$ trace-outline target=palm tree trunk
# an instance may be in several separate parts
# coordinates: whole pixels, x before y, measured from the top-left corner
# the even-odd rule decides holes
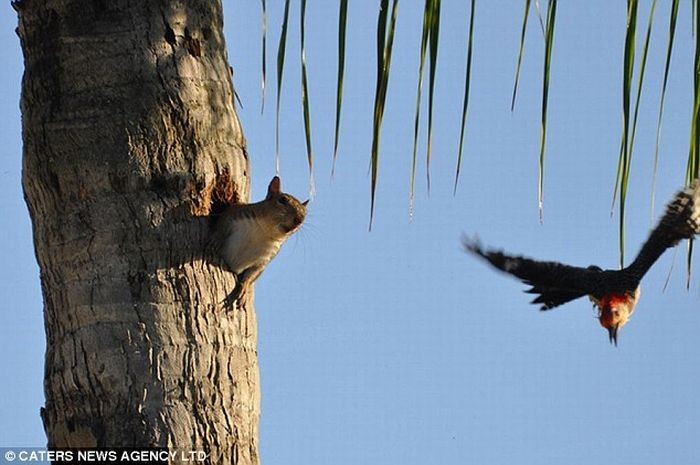
[[[19,33],[25,61],[21,103],[23,127],[23,186],[32,221],[35,250],[41,273],[47,341],[45,379],[46,404],[41,412],[50,447],[162,447],[203,450],[211,455],[211,463],[258,464],[259,377],[256,355],[256,322],[252,304],[227,311],[220,303],[235,284],[230,274],[206,262],[203,252],[208,233],[208,216],[213,205],[249,200],[248,163],[244,138],[235,111],[230,69],[227,63],[220,1],[207,0],[178,1],[168,0],[111,1],[105,0],[25,0],[13,3],[19,14]]]

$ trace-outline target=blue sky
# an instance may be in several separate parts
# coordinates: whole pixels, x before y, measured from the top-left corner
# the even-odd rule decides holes
[[[262,391],[261,452],[264,464],[572,463],[699,464],[700,327],[698,266],[691,290],[685,291],[684,248],[679,248],[669,286],[662,290],[675,253],[666,253],[642,282],[642,299],[630,323],[621,331],[619,348],[612,347],[585,298],[548,313],[538,313],[517,281],[501,275],[460,251],[459,235],[478,233],[484,243],[518,253],[580,265],[617,266],[617,218],[610,211],[621,125],[621,68],[626,8],[620,1],[560,2],[552,63],[543,225],[537,217],[537,162],[541,89],[542,35],[535,17],[531,16],[516,111],[509,110],[523,5],[514,1],[477,2],[471,101],[461,182],[456,197],[452,195],[464,74],[467,2],[444,1],[433,141],[432,193],[426,194],[424,151],[425,133],[422,129],[414,219],[408,217],[409,180],[422,2],[401,1],[383,133],[375,222],[369,233],[369,158],[375,59],[374,48],[376,2],[350,2],[345,97],[336,179],[330,180],[335,94],[337,5],[333,2],[308,2],[307,49],[317,193],[304,228],[290,240],[256,285]],[[22,62],[11,8],[2,10],[0,113],[0,191],[3,263],[0,272],[0,360],[6,379],[0,386],[0,446],[41,446],[45,441],[38,413],[43,401],[42,384],[44,341],[41,296],[28,216],[20,188],[21,140],[18,104]],[[226,34],[252,167],[253,200],[260,200],[274,171],[274,63],[283,2],[268,2],[268,90],[265,114],[260,114],[260,2],[224,2]],[[656,123],[668,23],[668,3],[659,1],[638,125],[628,206],[627,257],[632,258],[651,227],[650,192]],[[683,181],[688,148],[693,54],[689,4],[681,6],[664,119],[654,218]],[[284,190],[305,199],[309,191],[301,114],[297,1],[291,12],[281,118],[281,173]],[[649,2],[641,2],[639,24],[646,25]]]

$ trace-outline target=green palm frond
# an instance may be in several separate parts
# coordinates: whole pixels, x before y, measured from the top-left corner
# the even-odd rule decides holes
[[[690,183],[700,175],[700,36],[697,32],[700,25],[700,9],[697,4],[697,0],[693,0],[693,4],[695,39],[695,52],[693,73],[694,91],[694,101],[692,118],[691,122],[690,143],[686,174],[686,182]],[[692,238],[688,243],[688,248],[686,264],[687,278],[687,287],[690,288],[693,245]]]
[[[619,233],[620,266],[624,267],[624,224],[626,197],[629,171],[629,143],[631,91],[634,67],[638,0],[627,0],[627,22],[623,64],[623,122],[617,173],[613,201],[613,207],[618,193],[620,198]]]
[[[301,0],[300,7],[300,40],[301,62],[301,87],[303,114],[304,121],[305,139],[307,151],[307,160],[309,169],[310,183],[309,188],[311,198],[315,195],[314,179],[313,174],[313,157],[311,131],[311,122],[308,92],[308,82],[305,53],[305,28],[306,6],[306,0]]]
[[[346,29],[347,27],[347,12],[348,0],[340,0],[339,9],[338,40],[338,65],[337,78],[336,101],[335,129],[334,134],[334,144],[331,177],[334,175],[338,149],[339,137],[340,119],[342,103],[343,87],[345,60]]]
[[[456,194],[461,166],[463,151],[464,134],[466,126],[468,105],[469,101],[469,95],[471,76],[471,70],[473,43],[473,33],[475,10],[475,0],[471,0],[471,11],[469,23],[467,54],[466,64],[465,81],[461,122],[459,144],[457,164],[456,168],[453,195]],[[517,86],[517,76],[516,78],[516,88]]]
[[[439,40],[441,0],[432,0],[433,6],[429,46],[430,44],[430,66],[429,83],[428,106],[428,134],[426,160],[426,165],[427,187],[429,194],[431,185],[430,168],[432,153],[432,139],[434,91]]]
[[[276,108],[276,150],[275,159],[276,173],[279,174],[280,166],[279,168],[280,150],[279,137],[280,107],[283,78],[284,65],[286,49],[286,40],[288,23],[290,0],[285,0],[282,28],[278,46],[277,61],[277,85]]]
[[[261,0],[262,14],[262,41],[261,48],[262,52],[261,63],[261,115],[264,111],[265,102],[266,84],[266,22],[266,0]]]
[[[671,10],[669,22],[669,32],[662,88],[659,109],[656,134],[655,152],[654,156],[652,176],[651,211],[651,218],[653,223],[654,217],[655,191],[657,169],[658,165],[659,155],[660,139],[664,106],[672,53],[674,42],[679,0],[673,0],[671,6]]]
[[[387,91],[397,13],[399,0],[393,0],[391,10],[390,21],[388,21],[389,13],[389,0],[382,0],[377,25],[377,78],[373,119],[372,142],[370,168],[371,174],[371,199],[369,229],[371,229],[375,205],[376,188],[378,175],[379,152],[381,128]]]
[[[522,60],[524,49],[525,37],[526,33],[531,0],[525,0],[525,7],[522,26],[521,30],[520,41],[514,84],[511,103],[511,111],[513,111],[515,104],[518,86],[520,72]],[[473,8],[472,10],[472,17],[473,15]]]
[[[547,115],[551,57],[553,45],[557,0],[550,0],[548,6],[546,23],[545,24],[545,48],[543,78],[542,106],[541,113],[541,131],[539,161],[538,192],[538,207],[540,222],[542,221],[543,215],[543,203],[544,169],[547,123]]]
[[[426,53],[428,45],[428,41],[432,28],[431,26],[433,21],[434,4],[434,0],[425,0],[419,64],[418,80],[416,96],[416,104],[414,124],[412,163],[409,194],[409,216],[412,217],[413,209],[417,154],[418,137],[419,133],[422,86]]]

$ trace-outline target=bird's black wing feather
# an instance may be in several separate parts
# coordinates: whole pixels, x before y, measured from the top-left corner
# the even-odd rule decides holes
[[[596,267],[583,268],[570,266],[555,262],[539,261],[520,256],[511,256],[497,250],[484,250],[478,241],[466,237],[462,239],[465,250],[484,259],[497,269],[519,278],[523,282],[533,287],[525,292],[539,295],[530,303],[541,304],[540,310],[549,310],[570,301],[584,296],[593,292],[600,278],[601,270]]]
[[[677,193],[667,206],[664,214],[656,227],[652,232],[636,258],[628,268],[629,272],[639,281],[649,269],[664,252],[667,248],[675,246],[681,239],[690,239],[700,233],[700,180],[696,179],[689,187]]]

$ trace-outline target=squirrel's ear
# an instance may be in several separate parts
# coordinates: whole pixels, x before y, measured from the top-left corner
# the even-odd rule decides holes
[[[275,175],[269,184],[266,199],[269,199],[280,195],[281,193],[281,184],[280,179],[277,175],[276,177]]]

